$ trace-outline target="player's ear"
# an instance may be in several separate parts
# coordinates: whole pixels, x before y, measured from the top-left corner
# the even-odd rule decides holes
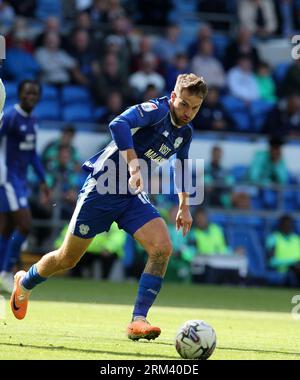
[[[174,90],[173,92],[172,90],[171,94],[171,98],[172,102],[174,102],[177,96]]]

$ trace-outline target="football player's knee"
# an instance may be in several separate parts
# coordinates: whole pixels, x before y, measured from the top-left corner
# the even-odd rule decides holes
[[[153,242],[153,243],[150,250],[150,254],[156,254],[159,252],[163,254],[166,258],[170,256],[172,254],[173,248],[171,241],[167,240],[168,241],[158,242],[157,243]]]

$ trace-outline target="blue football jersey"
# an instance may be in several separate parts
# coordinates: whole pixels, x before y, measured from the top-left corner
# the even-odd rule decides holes
[[[108,159],[112,160],[116,163],[117,171],[114,175],[118,176],[118,169],[120,165],[119,158],[119,151],[134,148],[139,159],[143,159],[148,165],[153,164],[158,167],[175,155],[178,160],[182,161],[188,158],[190,144],[192,139],[193,131],[192,126],[188,124],[178,128],[173,125],[170,112],[170,101],[167,96],[162,98],[150,100],[147,102],[133,106],[128,109],[112,121],[109,126],[113,139],[106,147],[84,163],[83,168],[88,171],[90,171],[92,176],[97,179],[102,173]]]
[[[44,172],[40,161],[36,151],[36,141],[37,123],[35,118],[23,111],[19,105],[15,105],[13,108],[4,114],[0,127],[0,185],[4,184],[8,182],[13,184],[13,186],[24,185],[27,181],[27,173],[29,165],[32,165],[41,182],[45,180]]]

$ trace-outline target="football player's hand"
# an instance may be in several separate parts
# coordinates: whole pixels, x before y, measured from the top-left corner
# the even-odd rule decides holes
[[[44,182],[40,184],[41,198],[43,204],[45,204],[49,203],[51,194],[51,191],[47,184]]]
[[[144,186],[143,183],[143,178],[142,178],[140,170],[137,170],[137,171],[130,173],[130,177],[128,183],[129,181],[129,185],[133,190],[135,195],[143,191]]]
[[[184,208],[180,208],[178,211],[176,219],[176,230],[179,231],[182,227],[183,236],[186,236],[189,231],[190,231],[193,220],[189,209],[190,208],[186,207]]]

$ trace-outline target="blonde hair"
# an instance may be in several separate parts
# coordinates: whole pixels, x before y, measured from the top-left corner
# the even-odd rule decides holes
[[[208,90],[207,85],[204,80],[203,77],[199,77],[196,75],[192,73],[188,73],[184,74],[180,74],[177,78],[176,84],[174,90],[174,92],[179,96],[184,89],[188,90],[190,94],[198,96],[204,99],[206,97]]]

